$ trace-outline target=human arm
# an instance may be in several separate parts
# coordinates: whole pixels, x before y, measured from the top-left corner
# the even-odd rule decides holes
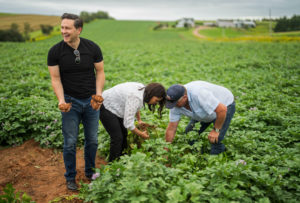
[[[139,110],[136,114],[137,121],[140,123],[141,121],[142,123],[140,115],[140,111]]]
[[[133,133],[145,139],[148,139],[149,137],[148,133],[145,129],[145,131],[142,131],[135,127],[132,131]],[[147,124],[141,120],[140,112],[139,110],[136,114],[136,116],[139,126],[142,126]]]
[[[146,123],[141,120],[140,112],[139,110],[136,114],[137,122],[138,120],[138,125],[142,127],[144,126],[148,126],[150,125]]]
[[[95,63],[94,64],[96,72],[96,95],[92,95],[91,104],[92,108],[95,110],[99,110],[103,102],[102,93],[102,92],[104,85],[105,81],[104,64],[102,60],[101,62]]]
[[[166,142],[170,142],[170,144],[173,140],[175,136],[176,132],[179,122],[180,121],[175,121],[177,122],[169,122],[169,123],[166,130],[165,137]]]
[[[140,99],[133,95],[129,95],[126,99],[125,105],[124,120],[124,126],[135,134],[145,139],[148,139],[149,137],[147,131],[142,131],[137,128],[136,127],[134,124],[135,117],[137,118],[138,122],[142,122],[140,116],[139,107],[140,109],[140,103],[141,103]]]
[[[133,133],[139,136],[144,139],[148,139],[149,137],[148,132],[146,131],[142,131],[136,128],[136,127],[132,130],[131,130]]]
[[[104,64],[104,63],[102,60],[101,62],[95,63],[94,64],[96,72],[96,95],[100,95],[100,96],[102,95],[102,91],[104,87],[105,81]]]
[[[72,105],[66,105],[65,99],[64,96],[64,92],[62,84],[59,70],[59,66],[57,65],[53,66],[48,66],[49,74],[50,72],[51,82],[52,86],[58,100],[58,105],[60,109],[63,112],[67,112],[70,110],[71,106]],[[66,108],[60,108],[62,106],[70,106]]]
[[[181,118],[181,113],[179,108],[172,108],[169,113],[169,123],[166,130],[165,137],[166,142],[172,142],[175,136],[177,129],[179,123]]]
[[[208,138],[211,143],[216,143],[218,142],[219,132],[216,132],[215,128],[216,129],[222,130],[221,129],[224,123],[226,118],[227,108],[224,104],[220,103],[219,103],[215,110],[216,114],[216,120],[214,125],[214,129],[209,133]]]

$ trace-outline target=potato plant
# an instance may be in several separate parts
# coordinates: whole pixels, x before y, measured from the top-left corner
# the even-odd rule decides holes
[[[224,142],[229,151],[217,156],[209,155],[210,146],[207,139],[210,128],[200,136],[195,131],[184,135],[184,129],[189,120],[183,117],[179,125],[176,137],[172,144],[167,144],[164,139],[165,130],[168,124],[168,110],[164,110],[161,119],[146,108],[141,110],[142,120],[157,127],[150,129],[150,139],[142,142],[138,147],[132,134],[128,136],[130,147],[126,155],[119,160],[97,169],[101,175],[89,185],[83,185],[80,195],[85,201],[102,202],[300,202],[300,170],[299,80],[300,70],[299,43],[239,42],[206,42],[195,39],[189,31],[173,31],[169,30],[153,31],[156,22],[140,21],[123,21],[101,20],[86,25],[81,36],[92,40],[99,44],[104,55],[106,79],[105,90],[122,82],[132,81],[144,83],[161,82],[166,88],[175,83],[184,84],[194,80],[202,80],[228,87],[234,93],[236,104],[236,112]],[[58,36],[47,40],[33,43],[0,43],[0,110],[0,144],[21,144],[25,139],[35,138],[44,146],[61,148],[62,144],[60,113],[57,107],[57,101],[51,87],[50,79],[46,63],[47,53],[50,47],[62,39]],[[109,137],[100,122],[99,135],[99,155],[106,157],[109,152]],[[169,153],[163,147],[169,147]],[[80,141],[83,142],[82,131]]]

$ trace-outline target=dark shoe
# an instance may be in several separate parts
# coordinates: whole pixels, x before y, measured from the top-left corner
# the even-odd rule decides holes
[[[75,181],[76,180],[69,180],[71,181],[67,181],[67,187],[68,189],[73,191],[77,191],[78,187]]]
[[[86,178],[90,181],[92,181],[92,175],[86,175]]]

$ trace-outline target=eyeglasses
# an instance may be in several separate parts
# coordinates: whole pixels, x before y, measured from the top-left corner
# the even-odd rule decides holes
[[[75,63],[78,64],[80,63],[80,52],[76,49],[77,50],[73,50],[75,51],[73,52],[76,57],[75,59]]]

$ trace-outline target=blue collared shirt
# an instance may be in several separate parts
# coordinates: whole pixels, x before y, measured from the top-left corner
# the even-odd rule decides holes
[[[187,116],[194,120],[206,122],[210,122],[216,119],[216,113],[214,112],[217,106],[221,103],[227,106],[231,104],[234,100],[233,95],[227,88],[210,83],[203,81],[194,81],[184,85],[187,90],[188,101],[190,106],[191,110],[189,110],[184,107],[178,108],[180,107],[175,107],[170,110],[169,118],[170,122],[175,122],[179,121],[182,115]]]

